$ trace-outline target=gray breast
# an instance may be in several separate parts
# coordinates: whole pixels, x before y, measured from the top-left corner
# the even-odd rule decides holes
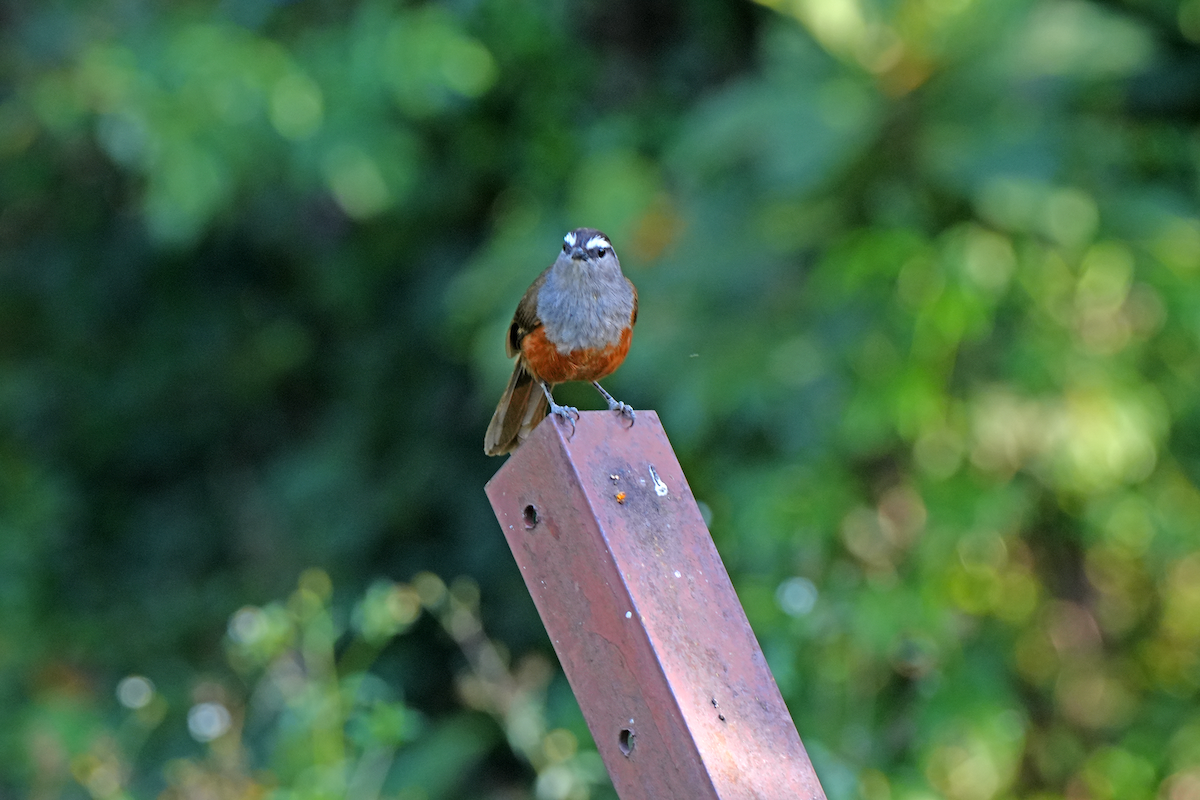
[[[599,264],[572,261],[562,257],[548,274],[538,296],[537,313],[544,327],[548,339],[555,343],[558,351],[563,354],[583,348],[601,348],[618,343],[624,328],[628,325],[633,312],[633,292],[613,257],[609,256]]]

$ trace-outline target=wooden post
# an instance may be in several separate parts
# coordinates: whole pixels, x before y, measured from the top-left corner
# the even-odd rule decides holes
[[[486,491],[621,800],[824,800],[824,794],[656,413],[642,410],[633,425],[608,411],[583,412],[575,426],[552,417],[545,420],[487,484]]]

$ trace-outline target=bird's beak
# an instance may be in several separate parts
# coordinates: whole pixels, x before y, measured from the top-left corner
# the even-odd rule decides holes
[[[573,260],[584,260],[587,256],[586,248],[580,245],[575,245],[569,250],[570,256]]]

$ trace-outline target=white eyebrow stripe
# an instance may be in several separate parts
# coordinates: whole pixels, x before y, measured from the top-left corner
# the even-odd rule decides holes
[[[609,241],[604,235],[596,235],[589,239],[585,246],[588,249],[612,247]]]
[[[564,242],[569,246],[574,246],[576,239],[574,232],[568,232],[564,237]]]

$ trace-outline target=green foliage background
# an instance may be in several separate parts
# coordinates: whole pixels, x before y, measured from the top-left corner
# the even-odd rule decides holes
[[[831,800],[1200,799],[1200,135],[1200,0],[571,0],[96,2],[1,2],[0,23],[0,798],[606,798],[614,795],[481,490],[500,462],[481,455],[482,432],[508,373],[502,335],[516,301],[573,225],[604,228],[641,293],[641,319],[630,358],[608,387],[638,408],[657,408],[711,520],[712,532]],[[590,392],[564,387],[559,398],[595,408]]]

